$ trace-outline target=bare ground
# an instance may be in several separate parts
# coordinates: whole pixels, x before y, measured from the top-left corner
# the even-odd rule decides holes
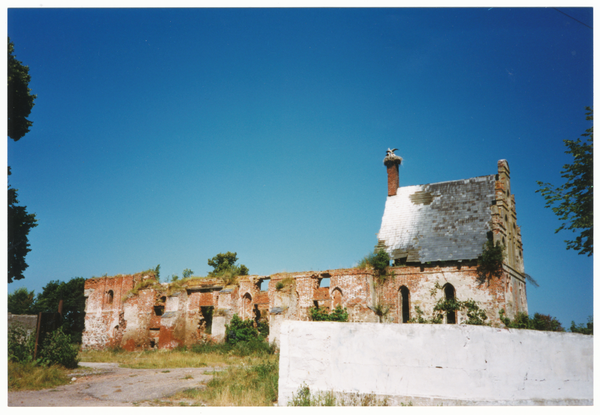
[[[122,406],[149,406],[157,401],[187,389],[203,387],[205,383],[211,379],[214,371],[221,369],[212,367],[194,368],[160,369],[135,369],[119,368],[117,363],[91,363],[79,362],[80,368],[73,371],[70,375],[72,379],[71,384],[39,391],[8,391],[8,407],[34,407],[38,406],[49,407]]]

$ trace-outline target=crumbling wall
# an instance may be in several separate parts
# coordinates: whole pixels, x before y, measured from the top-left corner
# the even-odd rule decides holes
[[[579,334],[493,328],[491,327],[460,325],[341,323],[288,321],[282,323],[280,336],[279,391],[279,405],[283,406],[306,384],[313,395],[322,392],[333,392],[339,395],[352,394],[374,394],[381,399],[387,398],[390,405],[408,404],[429,405],[593,405],[593,337]]]
[[[520,274],[505,264],[502,277],[480,282],[475,262],[440,264],[407,265],[388,268],[391,275],[383,285],[376,283],[372,270],[355,268],[299,273],[282,273],[269,276],[245,276],[239,280],[239,286],[223,287],[218,280],[206,279],[191,280],[185,284],[150,286],[121,301],[132,288],[145,277],[140,275],[99,278],[86,281],[86,329],[83,336],[84,348],[122,347],[129,350],[154,347],[168,348],[224,339],[226,326],[235,313],[244,319],[268,321],[270,328],[269,341],[277,345],[280,325],[287,320],[309,321],[311,307],[332,309],[339,305],[347,309],[350,322],[370,322],[403,323],[402,292],[408,293],[408,318],[417,319],[417,308],[423,312],[425,318],[430,319],[437,301],[445,297],[444,286],[451,285],[458,300],[475,300],[487,314],[489,324],[502,325],[497,311],[504,308],[509,319],[514,317],[518,311],[527,311],[525,285]],[[375,312],[378,305],[389,306],[389,312],[380,317]],[[467,320],[466,312],[462,311],[456,314],[456,323]],[[330,278],[330,287],[319,287],[323,278]],[[269,278],[268,289],[261,292],[261,282]]]

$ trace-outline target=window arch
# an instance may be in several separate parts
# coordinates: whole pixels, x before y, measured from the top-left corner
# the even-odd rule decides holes
[[[336,287],[332,292],[332,309],[334,309],[338,306],[342,306],[342,303],[343,295],[340,289]]]
[[[242,298],[242,319],[244,320],[248,319],[252,317],[252,297],[250,293],[246,293]]]
[[[404,285],[400,287],[399,294],[399,302],[400,318],[399,320],[403,323],[407,323],[410,319],[410,290]]]
[[[454,300],[455,298],[455,289],[452,284],[449,283],[444,286],[444,292],[446,300]],[[454,311],[448,311],[446,317],[446,323],[449,324],[456,324],[456,312]]]

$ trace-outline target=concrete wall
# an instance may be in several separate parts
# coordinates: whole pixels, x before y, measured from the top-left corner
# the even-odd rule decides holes
[[[481,326],[308,322],[287,320],[281,324],[280,343],[279,405],[285,405],[305,382],[312,392],[331,391],[340,394],[373,394],[388,398],[390,404],[406,403],[436,405],[593,405],[593,337],[577,334],[503,329]]]
[[[11,313],[8,313],[8,326],[9,330],[13,325],[20,325],[26,329],[30,333],[36,333],[38,315],[15,315]]]

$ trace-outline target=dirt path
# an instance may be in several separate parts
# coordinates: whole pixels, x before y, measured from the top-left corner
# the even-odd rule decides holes
[[[80,368],[74,371],[70,376],[75,379],[69,385],[38,391],[30,391],[8,392],[8,407],[61,406],[149,406],[153,400],[167,397],[185,389],[201,387],[205,383],[212,378],[213,370],[220,370],[209,367],[195,368],[161,369],[135,369],[119,368],[117,363],[91,363],[79,362]]]

